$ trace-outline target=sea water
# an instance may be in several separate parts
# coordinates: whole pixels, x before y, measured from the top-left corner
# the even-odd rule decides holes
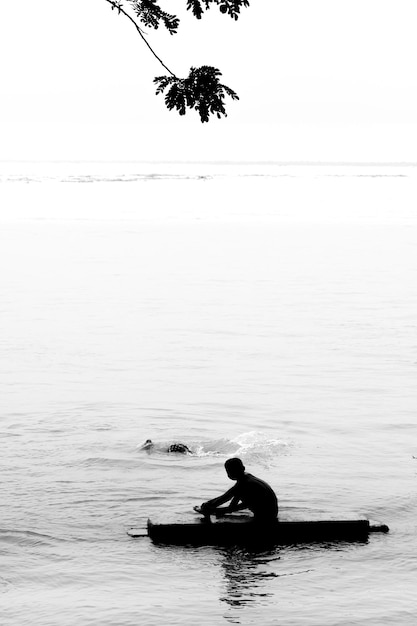
[[[2,164],[0,170],[0,436],[1,440],[0,621],[3,626],[93,626],[257,624],[291,626],[409,625],[416,621],[417,527],[417,174],[415,166],[300,166],[280,164]],[[229,456],[240,456],[249,471],[269,482],[278,493],[281,517],[290,519],[357,514],[390,525],[389,535],[371,535],[368,542],[290,546],[256,552],[241,548],[156,546],[146,536],[135,540],[126,535],[130,526],[145,530],[147,519],[193,519],[192,507],[232,486],[222,467]],[[193,455],[166,454],[166,447],[177,440],[189,445]],[[156,443],[151,453],[139,449],[148,437]]]

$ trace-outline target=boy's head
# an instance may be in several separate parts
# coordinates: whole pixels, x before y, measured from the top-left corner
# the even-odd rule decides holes
[[[240,458],[230,458],[225,463],[225,467],[228,477],[232,480],[236,480],[243,476],[245,472],[245,467],[242,462]]]

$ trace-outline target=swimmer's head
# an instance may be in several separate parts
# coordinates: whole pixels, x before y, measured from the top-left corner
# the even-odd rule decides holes
[[[140,449],[145,450],[152,448],[154,445],[152,441],[153,440],[147,439],[143,445],[142,445]]]

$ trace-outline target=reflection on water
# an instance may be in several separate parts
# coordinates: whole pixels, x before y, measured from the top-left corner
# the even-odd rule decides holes
[[[279,577],[279,574],[272,571],[268,571],[267,567],[269,563],[280,559],[276,550],[260,553],[249,552],[244,549],[238,547],[234,547],[229,549],[225,549],[223,553],[223,559],[221,566],[225,582],[224,589],[224,593],[219,600],[234,608],[243,608],[250,604],[256,603],[263,604],[269,598],[273,596],[272,590],[268,590],[266,583],[271,579]],[[239,623],[233,618],[226,618],[233,623]]]
[[[229,623],[236,624],[246,623],[247,609],[250,609],[254,617],[269,606],[274,605],[275,612],[279,605],[280,596],[283,610],[288,603],[288,596],[289,590],[304,588],[305,584],[313,585],[317,574],[324,568],[323,558],[325,554],[329,567],[334,558],[338,559],[338,554],[351,549],[351,544],[345,542],[304,544],[296,546],[250,549],[235,546],[222,550],[220,554],[221,558],[220,565],[224,579],[223,592],[219,598],[220,602],[227,604],[228,609],[223,618]],[[288,578],[301,576],[301,580],[296,583],[287,582]],[[314,562],[317,567],[304,567],[307,563],[311,566]]]

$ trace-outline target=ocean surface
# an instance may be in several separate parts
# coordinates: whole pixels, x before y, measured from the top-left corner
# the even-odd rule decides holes
[[[268,625],[293,626],[404,626],[417,623],[417,165],[93,163],[0,163],[0,492],[0,623],[4,626]],[[261,551],[238,548],[156,546],[146,537],[131,539],[128,528],[146,529],[146,519],[194,519],[193,507],[231,487],[222,465],[229,456],[239,456],[250,472],[267,481],[277,491],[282,519],[355,514],[390,525],[389,535],[371,535],[368,542],[290,546]],[[179,441],[189,445],[193,455],[166,454],[167,445]],[[139,448],[148,437],[157,444],[150,454]]]

